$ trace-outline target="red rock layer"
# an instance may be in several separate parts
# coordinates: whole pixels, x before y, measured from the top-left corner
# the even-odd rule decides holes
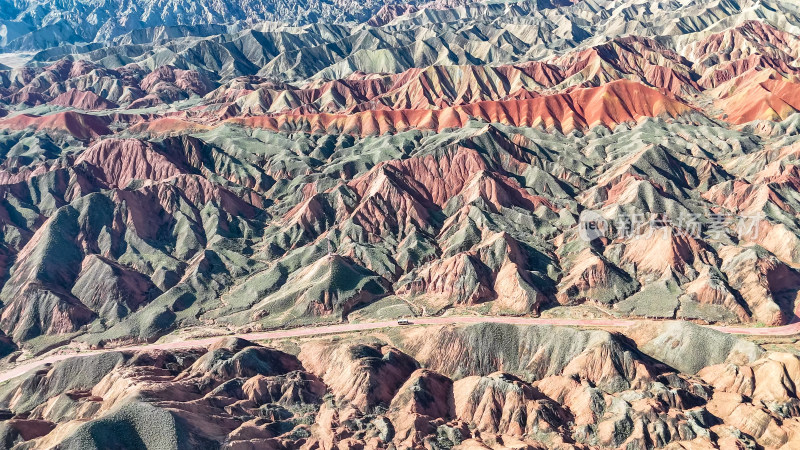
[[[108,127],[110,120],[106,117],[67,111],[44,116],[35,116],[27,114],[22,114],[0,120],[0,128],[19,130],[30,128],[37,130],[53,130],[66,132],[80,139],[89,139],[112,133]]]
[[[102,110],[115,108],[119,106],[99,96],[90,91],[81,91],[76,89],[72,89],[62,94],[61,94],[48,103],[52,105],[76,108],[86,110]]]
[[[595,88],[579,89],[571,92],[525,100],[495,101],[480,102],[467,105],[436,110],[369,111],[349,115],[333,114],[319,114],[297,115],[282,114],[228,120],[234,123],[280,131],[301,131],[313,133],[376,135],[399,132],[414,128],[440,131],[450,128],[461,128],[471,119],[524,127],[539,127],[567,132],[576,129],[585,129],[598,125],[612,127],[620,123],[664,115],[674,117],[690,111],[690,107],[676,100],[670,99],[658,90],[628,80],[620,80]]]

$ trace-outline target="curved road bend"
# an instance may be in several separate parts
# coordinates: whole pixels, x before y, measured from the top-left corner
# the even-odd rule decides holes
[[[107,352],[126,350],[180,349],[207,346],[224,337],[237,337],[250,340],[264,340],[370,330],[389,327],[410,326],[408,325],[400,325],[395,321],[383,321],[379,322],[351,323],[332,325],[230,335],[221,335],[207,338],[131,346],[81,352],[58,354],[23,363],[13,368],[0,373],[0,383],[4,382],[45,364],[52,363],[76,356],[85,356]],[[416,325],[475,323],[497,323],[531,325],[583,326],[615,328],[632,326],[643,321],[632,319],[575,319],[553,318],[499,317],[449,316],[442,317],[412,318],[411,326]],[[758,336],[784,336],[800,333],[800,321],[797,317],[789,324],[784,326],[759,328],[745,327],[709,326],[709,328],[728,333]]]

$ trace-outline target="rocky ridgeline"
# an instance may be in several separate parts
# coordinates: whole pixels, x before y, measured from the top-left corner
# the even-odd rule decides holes
[[[367,337],[305,342],[297,356],[239,339],[225,338],[207,348],[173,351],[112,352],[66,360],[11,380],[0,389],[0,404],[5,409],[0,438],[5,448],[105,448],[122,439],[150,448],[463,448],[650,448],[674,445],[694,447],[737,446],[790,447],[798,442],[798,398],[794,386],[800,378],[800,359],[792,354],[768,353],[751,343],[683,322],[633,332],[632,339],[606,332],[544,326],[476,325],[404,330],[393,344]],[[662,361],[675,361],[682,372]]]

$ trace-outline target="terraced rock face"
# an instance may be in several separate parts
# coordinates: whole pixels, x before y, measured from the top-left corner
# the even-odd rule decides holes
[[[775,0],[735,4],[712,2],[572,2],[363,4],[357,9],[342,3],[276,4],[250,1],[236,7],[198,2],[176,7],[134,1],[121,18],[98,14],[104,4],[77,2],[62,5],[16,2],[3,18],[5,48],[41,48],[28,66],[0,70],[0,328],[8,351],[39,352],[68,342],[94,346],[154,339],[185,328],[226,332],[463,311],[493,315],[585,314],[688,319],[702,322],[783,325],[796,318],[800,255],[798,143],[800,16],[794,3]],[[83,44],[54,46],[37,38],[56,27]],[[303,26],[246,20],[280,19],[299,7]],[[95,11],[91,24],[75,28],[76,13]],[[601,224],[600,234],[586,237],[587,216]]]
[[[798,399],[795,386],[800,379],[800,360],[794,354],[767,352],[752,343],[691,324],[670,325],[633,334],[635,340],[601,331],[583,331],[565,328],[484,324],[465,326],[426,327],[402,333],[308,341],[290,345],[298,355],[238,339],[223,339],[204,349],[111,352],[69,359],[13,379],[0,388],[0,438],[5,448],[108,448],[125,441],[147,448],[397,448],[646,448],[670,446],[707,448],[757,446],[793,448],[798,442]],[[705,344],[715,344],[713,354],[699,353],[700,343],[684,337],[701,333]],[[684,373],[658,360],[698,364]],[[685,340],[680,346],[663,345],[672,340]]]

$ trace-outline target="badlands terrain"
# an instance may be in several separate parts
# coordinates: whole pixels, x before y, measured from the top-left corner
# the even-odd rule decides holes
[[[19,377],[0,377],[0,448],[618,448],[797,448],[800,444],[800,348],[795,344],[800,278],[800,27],[800,5],[790,0],[682,0],[390,1],[10,0],[0,15],[0,114],[0,372],[41,360]],[[312,336],[325,326],[350,333]],[[402,318],[418,324],[376,328]],[[304,329],[292,337],[269,332]]]

